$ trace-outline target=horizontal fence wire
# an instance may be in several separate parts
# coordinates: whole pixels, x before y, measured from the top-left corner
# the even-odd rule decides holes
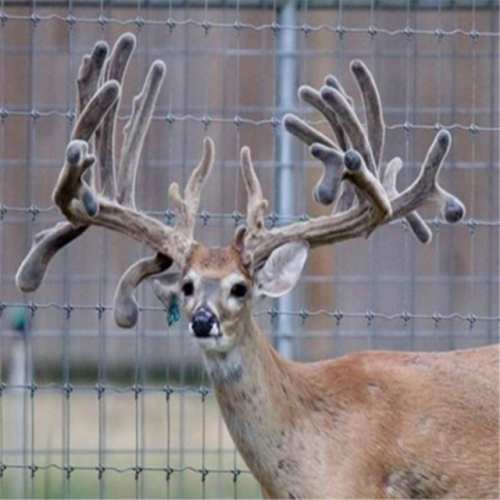
[[[344,243],[327,252],[313,251],[298,289],[287,299],[256,304],[254,316],[281,352],[301,361],[316,361],[366,349],[445,350],[498,343],[498,234],[498,135],[500,131],[498,105],[498,2],[489,0],[301,0],[293,3],[292,17],[284,16],[289,0],[0,0],[0,498],[116,498],[255,498],[261,495],[259,486],[236,451],[220,414],[199,352],[186,333],[186,322],[166,328],[167,309],[156,302],[147,285],[137,290],[140,318],[137,328],[120,331],[113,322],[113,293],[122,271],[137,258],[147,255],[144,249],[100,230],[57,255],[39,291],[22,295],[15,287],[15,272],[36,233],[62,220],[49,198],[75,118],[74,80],[81,59],[101,37],[111,44],[127,29],[138,35],[138,45],[127,84],[138,92],[149,63],[157,57],[168,63],[167,80],[154,115],[139,174],[138,195],[146,214],[174,227],[178,216],[165,202],[168,185],[173,181],[183,184],[197,161],[203,136],[213,135],[217,148],[215,179],[208,184],[197,230],[201,240],[217,247],[230,241],[236,227],[245,223],[245,206],[238,160],[240,147],[249,143],[270,207],[265,222],[269,228],[311,219],[317,212],[309,193],[322,172],[316,162],[295,145],[287,146],[282,117],[291,111],[323,131],[327,122],[295,99],[284,102],[283,91],[306,83],[319,87],[325,74],[333,71],[356,97],[349,78],[348,62],[356,57],[366,61],[381,89],[386,125],[386,154],[402,156],[405,166],[401,181],[408,186],[417,175],[434,133],[445,128],[453,134],[453,145],[442,174],[442,185],[463,199],[468,214],[453,227],[431,210],[421,213],[435,235],[427,248],[418,245],[405,221],[393,221],[367,239]],[[119,131],[130,117],[130,98],[125,99],[118,117]],[[284,190],[287,171],[295,178]]]

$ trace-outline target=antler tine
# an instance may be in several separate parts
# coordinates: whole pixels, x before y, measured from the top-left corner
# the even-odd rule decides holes
[[[132,265],[123,275],[117,287],[115,292],[113,309],[114,313],[114,318],[117,325],[123,328],[131,328],[137,323],[139,312],[139,307],[134,296],[134,291],[142,281],[150,277],[161,273],[168,269],[173,263],[173,260],[169,257],[158,252],[154,257],[150,257],[142,259]]]
[[[388,163],[384,171],[383,184],[385,190],[390,200],[391,199],[396,198],[399,193],[396,186],[396,182],[397,176],[403,165],[401,158],[397,157]],[[432,232],[428,226],[418,213],[415,211],[410,213],[405,217],[412,231],[419,241],[425,244],[429,243],[432,238]]]
[[[213,163],[214,153],[214,144],[211,138],[207,137],[204,140],[204,148],[203,155],[196,169],[192,172],[184,191],[184,198],[180,193],[178,183],[172,183],[169,189],[169,198],[178,213],[178,221],[176,225],[176,229],[187,237],[192,239],[202,190],[207,178],[210,174]]]
[[[440,169],[447,155],[451,145],[451,136],[449,132],[445,130],[441,130],[436,136],[428,152],[421,169],[419,176],[412,185],[392,200],[393,212],[393,218],[398,218],[404,216],[427,202],[431,202],[437,205],[440,209],[446,221],[450,223],[456,223],[464,217],[465,213],[465,207],[457,198],[440,187],[437,180]]]
[[[321,87],[321,96],[326,103],[333,109],[340,125],[344,130],[349,138],[353,148],[360,153],[364,160],[367,167],[373,175],[377,175],[377,170],[375,164],[372,150],[366,134],[361,124],[354,111],[345,98],[339,91],[327,86]]]
[[[101,188],[102,194],[110,199],[114,199],[116,194],[115,173],[115,132],[117,112],[119,105],[119,98],[108,112],[103,121],[96,134],[96,148],[99,160]],[[106,62],[104,70],[101,74],[101,85],[108,81],[116,81],[121,84],[131,58],[136,46],[136,37],[131,33],[126,33],[119,38],[115,44],[112,53]]]
[[[33,244],[30,251],[21,264],[16,274],[16,284],[19,289],[24,292],[32,292],[38,289],[42,282],[51,260],[58,251],[85,232],[88,227],[82,227],[74,228],[69,222],[61,222],[52,228],[38,233],[34,238]]]
[[[16,275],[16,283],[19,289],[25,292],[31,292],[39,288],[51,260],[59,250],[81,235],[87,227],[74,227],[69,223],[63,222],[50,229],[41,232],[36,235],[31,249],[21,264]],[[86,109],[97,88],[99,78],[110,47],[104,42],[97,42],[90,55],[86,54],[83,58],[79,70],[77,80],[77,115],[78,119],[73,130],[72,137],[81,139],[90,138],[91,127],[88,122],[92,122],[93,113]],[[92,183],[92,169],[87,169],[85,179],[88,183]]]
[[[348,95],[338,79],[333,75],[327,75],[324,80],[324,85],[335,89],[339,91],[344,97],[348,103],[351,107],[354,107],[354,102],[352,98]]]
[[[346,151],[349,147],[349,141],[333,110],[326,104],[317,90],[309,86],[303,86],[299,88],[298,95],[301,100],[318,110],[326,119],[334,133],[339,147],[342,151]]]
[[[135,209],[135,192],[137,169],[144,142],[152,117],[160,89],[166,73],[166,65],[161,61],[157,60],[152,64],[144,83],[141,93],[136,96],[133,101],[131,116],[124,129],[125,136],[120,157],[119,167],[117,173],[117,203]],[[142,259],[131,266],[122,276],[116,290],[114,298],[114,319],[118,326],[125,328],[131,328],[137,323],[139,312],[139,307],[133,293],[138,285],[147,278],[167,270],[173,263],[171,258],[158,252],[155,256]]]
[[[106,60],[109,51],[109,47],[107,43],[103,41],[99,41],[95,45],[90,55],[88,54],[84,55],[79,70],[77,80],[77,114],[79,116],[96,91],[101,72]]]
[[[316,201],[324,205],[329,205],[333,203],[337,197],[342,179],[342,172],[344,160],[344,155],[335,149],[326,147],[320,144],[313,144],[309,149],[311,155],[320,160],[324,165],[323,175],[317,183],[313,192],[313,196]]]
[[[380,167],[385,138],[385,125],[382,112],[382,105],[378,89],[372,75],[366,66],[359,60],[353,60],[350,65],[351,71],[359,87],[363,102],[365,113],[368,139],[370,144],[377,172]]]
[[[131,116],[127,124],[124,129],[125,135],[121,153],[120,165],[118,170],[117,195],[117,201],[121,204],[135,208],[135,185],[138,162],[141,154],[146,134],[150,124],[160,89],[166,73],[166,65],[161,61],[157,60],[152,65],[145,80],[141,93],[134,98]]]
[[[287,131],[309,146],[317,143],[322,144],[333,149],[338,149],[337,145],[325,135],[313,128],[300,118],[292,114],[286,114],[283,119],[284,126]]]
[[[249,147],[243,147],[241,151],[241,169],[247,192],[248,197],[247,206],[247,239],[259,234],[265,230],[264,214],[268,206],[268,202],[263,196],[262,189],[254,168],[251,156],[251,151]]]

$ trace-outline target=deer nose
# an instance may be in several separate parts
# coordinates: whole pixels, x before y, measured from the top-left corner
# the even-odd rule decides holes
[[[217,318],[209,309],[201,307],[203,308],[198,309],[193,316],[191,323],[191,327],[196,337],[202,338],[210,336],[213,326],[217,324]]]

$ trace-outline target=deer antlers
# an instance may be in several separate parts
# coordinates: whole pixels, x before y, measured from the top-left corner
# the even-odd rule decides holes
[[[192,238],[201,187],[210,169],[213,158],[213,142],[207,138],[202,161],[191,177],[183,200],[172,185],[171,197],[182,214],[176,228],[171,228],[135,209],[135,181],[139,159],[161,85],[167,69],[162,61],[155,61],[150,68],[141,93],[134,98],[132,113],[126,126],[120,160],[116,172],[114,150],[116,117],[121,95],[121,83],[136,44],[133,34],[124,34],[116,43],[110,56],[107,44],[99,41],[90,55],[84,55],[77,79],[77,118],[69,145],[66,150],[66,159],[53,193],[53,200],[68,221],[36,235],[32,249],[22,263],[16,277],[17,286],[24,291],[34,291],[40,286],[50,261],[59,250],[82,234],[90,225],[97,225],[121,232],[140,242],[146,243],[157,252],[156,256],[140,260],[125,272],[117,288],[114,307],[115,320],[120,326],[131,327],[137,322],[138,308],[132,292],[142,280],[150,276],[165,271],[174,261],[182,266],[188,257],[194,242]],[[96,175],[99,171],[100,191],[96,187]]]
[[[335,139],[330,139],[294,115],[286,115],[284,119],[285,128],[308,146],[311,154],[324,164],[324,172],[314,191],[314,198],[317,202],[334,207],[331,215],[268,230],[263,227],[261,211],[258,217],[248,217],[244,248],[256,266],[267,259],[272,250],[290,241],[303,240],[314,246],[329,244],[363,235],[367,236],[378,226],[405,216],[411,230],[421,242],[428,243],[431,239],[430,229],[415,210],[427,203],[433,203],[439,206],[446,220],[451,223],[459,221],[464,215],[466,209],[458,199],[440,187],[437,181],[438,173],[451,145],[451,136],[445,129],[438,132],[425,159],[419,176],[411,186],[401,193],[396,190],[396,177],[402,165],[400,157],[390,161],[381,176],[380,169],[384,143],[385,128],[379,94],[371,73],[361,61],[352,61],[351,71],[358,85],[363,100],[366,122],[366,132],[355,114],[352,101],[335,77],[329,75],[319,92],[310,86],[302,86],[298,92],[299,98],[314,107],[325,117],[333,132]],[[255,212],[254,206],[262,207],[265,202],[248,154],[244,153],[242,161],[242,167],[249,198],[248,214]]]
[[[124,129],[125,134],[119,162],[115,169],[115,133],[117,113],[121,97],[121,84],[137,41],[133,34],[124,34],[116,43],[108,58],[109,48],[105,42],[98,42],[90,55],[84,55],[77,78],[77,118],[53,195],[53,200],[67,220],[35,236],[33,246],[18,270],[16,281],[22,291],[34,291],[40,286],[50,261],[59,250],[81,235],[93,224],[123,233],[150,246],[157,254],[138,261],[122,275],[115,294],[114,314],[117,325],[131,328],[138,320],[138,306],[133,295],[134,289],[146,278],[163,272],[176,262],[182,269],[196,244],[193,234],[202,189],[213,165],[214,147],[211,139],[205,138],[202,160],[192,174],[182,196],[177,184],[170,185],[169,200],[178,213],[177,225],[172,228],[138,211],[135,204],[135,183],[140,155],[166,69],[163,62],[155,61],[148,72],[141,93],[134,98],[130,119]],[[323,205],[334,205],[333,214],[267,231],[263,216],[268,205],[253,167],[249,147],[241,150],[241,169],[248,194],[247,227],[237,231],[235,243],[247,265],[260,266],[275,248],[293,240],[302,240],[313,246],[325,245],[371,233],[378,226],[404,216],[419,240],[425,243],[431,239],[430,229],[415,211],[425,203],[434,202],[439,206],[448,222],[456,222],[464,216],[464,208],[459,200],[442,189],[437,182],[439,170],[450,148],[451,138],[447,131],[439,131],[429,150],[419,176],[414,183],[401,193],[396,190],[396,178],[403,162],[398,158],[392,159],[380,175],[385,130],[380,99],[373,77],[363,63],[354,60],[350,67],[360,89],[365,111],[366,132],[355,114],[352,101],[335,77],[329,75],[320,91],[307,86],[299,88],[299,97],[322,113],[332,128],[334,139],[325,136],[294,115],[286,115],[284,122],[286,129],[308,145],[312,155],[323,162],[324,172],[314,191],[314,199]]]

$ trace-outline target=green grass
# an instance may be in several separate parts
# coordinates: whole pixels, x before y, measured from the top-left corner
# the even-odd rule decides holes
[[[207,397],[204,405],[199,394],[172,394],[168,407],[164,393],[144,393],[136,400],[133,393],[118,394],[106,393],[100,403],[95,392],[83,393],[73,392],[67,401],[60,393],[35,392],[33,400],[27,399],[26,444],[25,465],[33,462],[39,467],[32,479],[29,471],[8,467],[0,481],[0,499],[24,496],[38,498],[64,498],[67,492],[69,498],[98,498],[102,494],[109,498],[234,498],[259,498],[261,494],[257,483],[250,473],[240,473],[235,486],[231,469],[248,470],[241,458],[235,457],[234,446],[222,420],[214,397]],[[22,445],[15,437],[23,434],[23,425],[16,413],[19,400],[7,391],[0,400],[0,461],[8,465],[23,464]],[[99,442],[103,447],[102,463],[107,469],[99,481],[97,467],[99,460]],[[50,465],[62,466],[68,462],[75,469],[67,482],[65,472]],[[137,477],[132,468],[137,465],[147,468]],[[167,482],[166,467],[184,470],[172,473]],[[208,473],[202,482],[201,468],[218,471]],[[26,483],[26,490],[22,489],[24,479]],[[127,470],[119,473],[113,469]]]

